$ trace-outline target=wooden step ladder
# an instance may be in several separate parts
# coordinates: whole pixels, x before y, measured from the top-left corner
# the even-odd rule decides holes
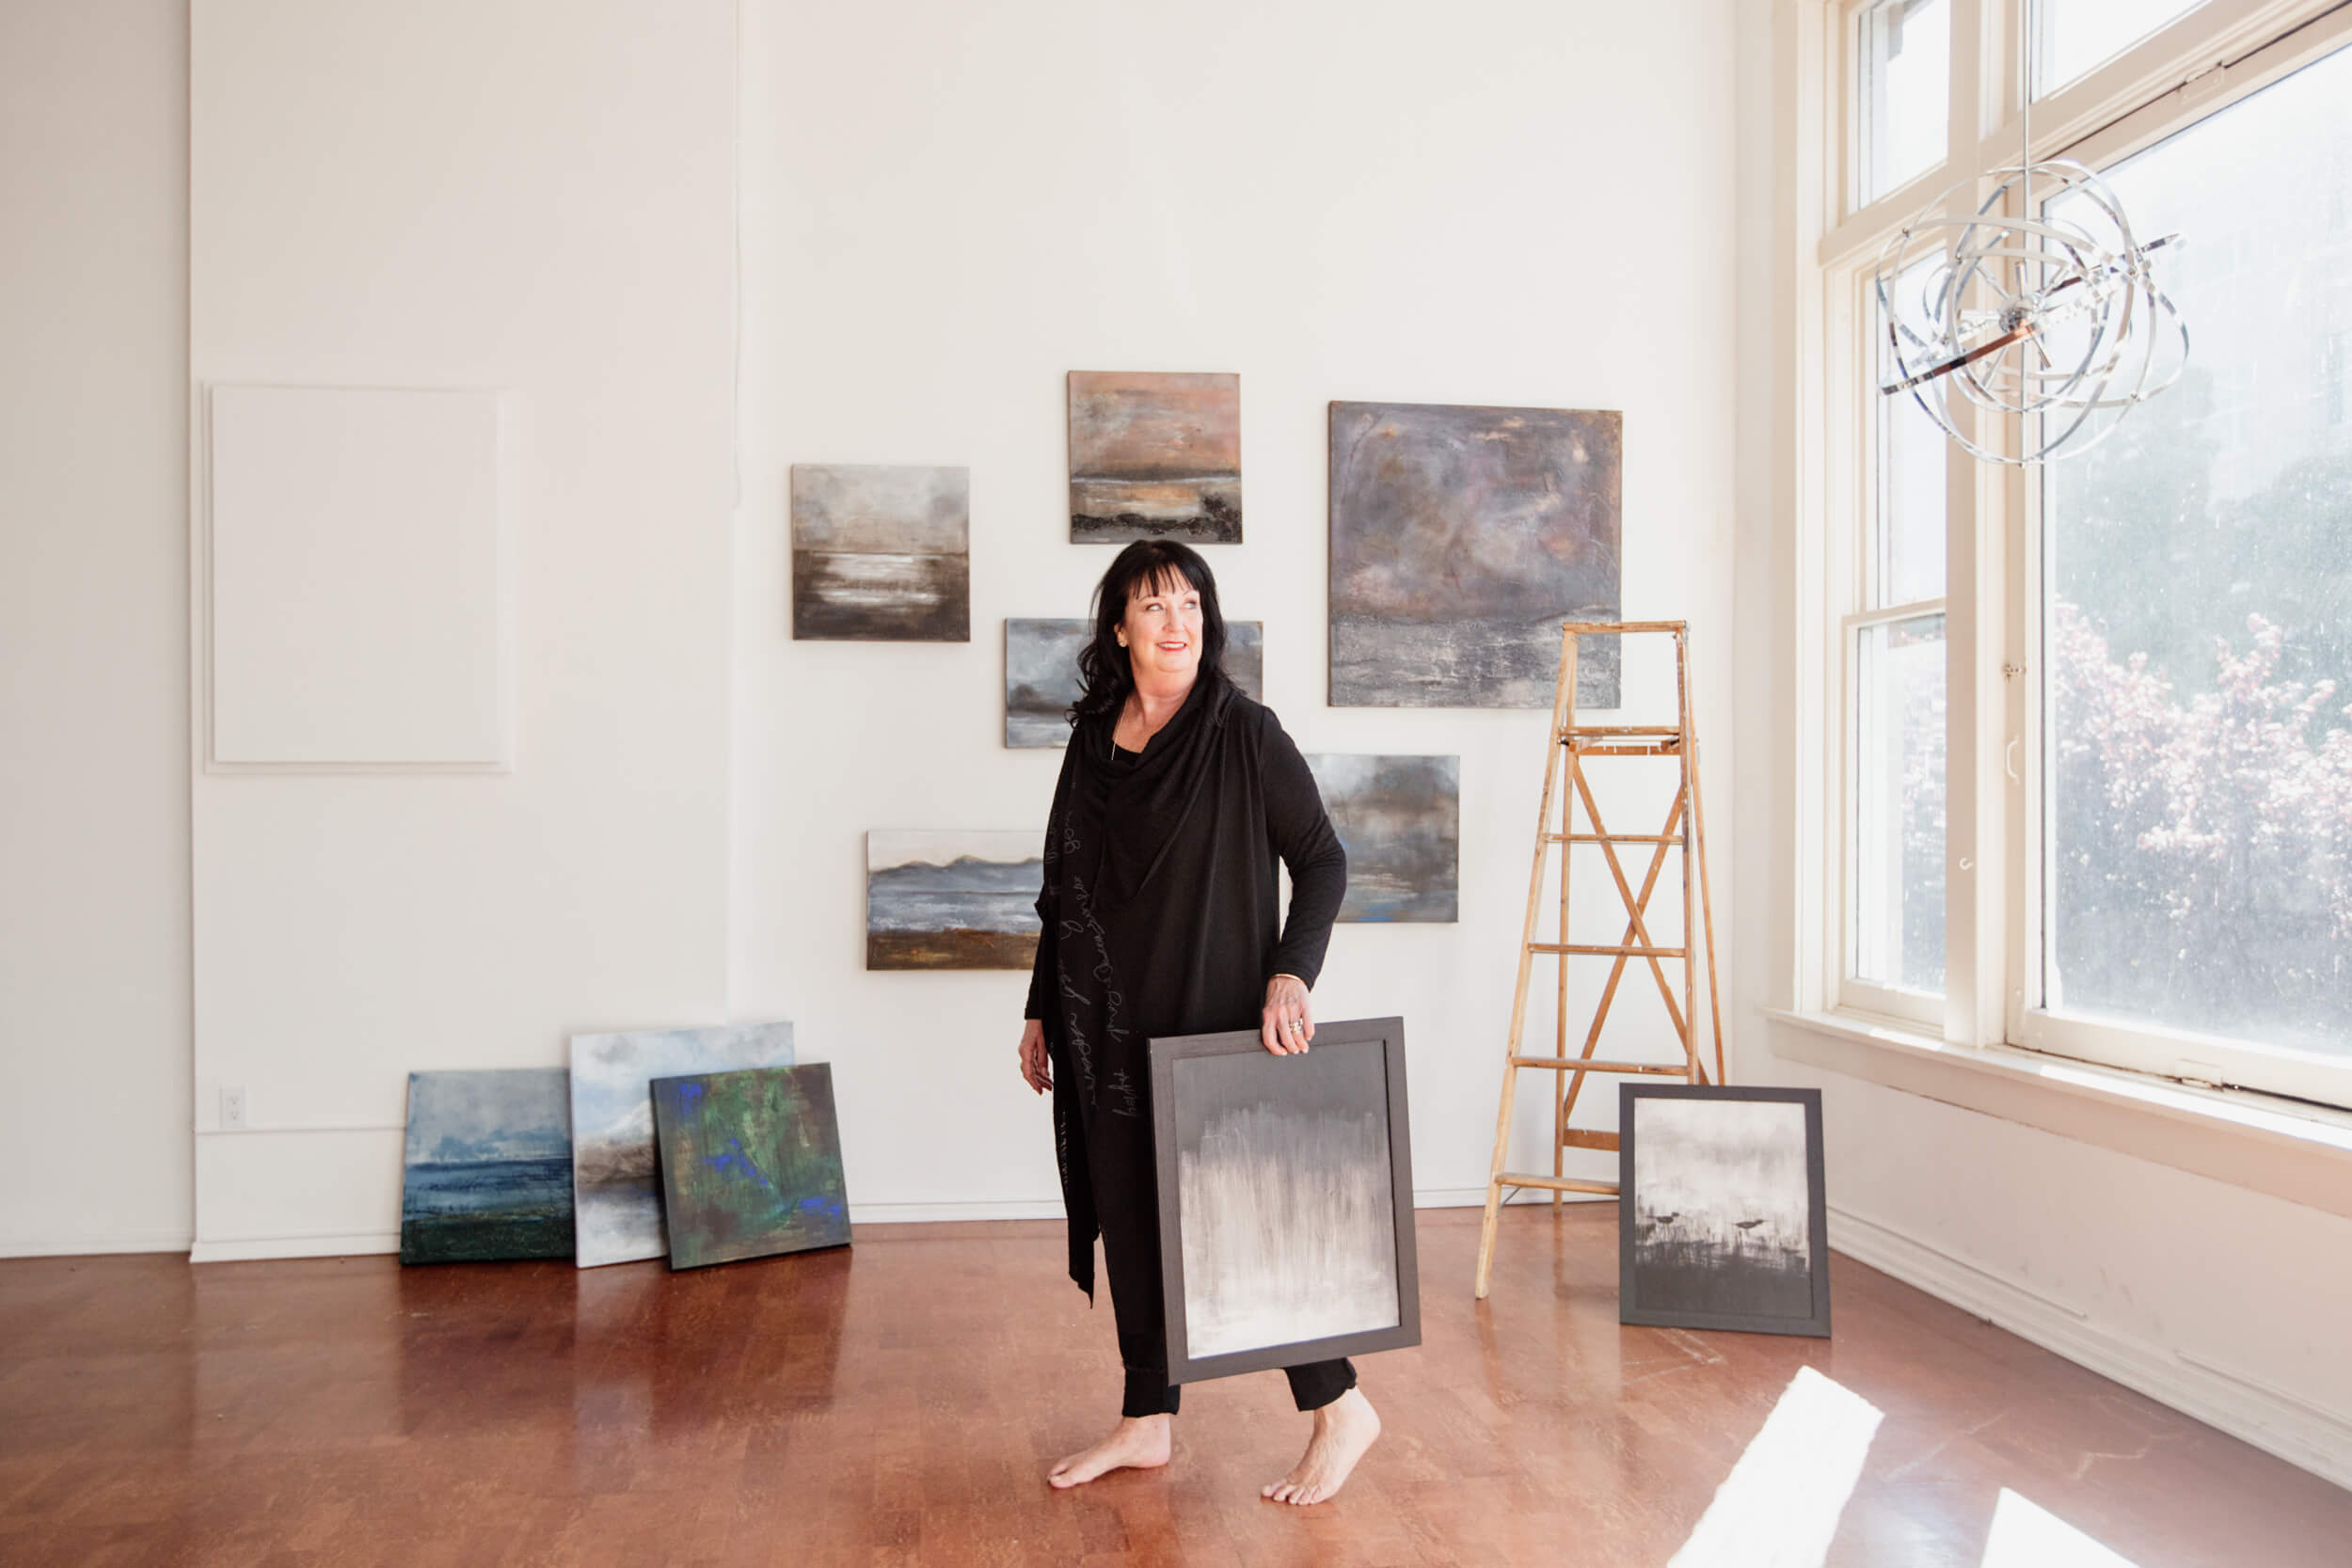
[[[1549,1189],[1556,1206],[1565,1193],[1616,1195],[1619,1185],[1563,1176],[1565,1149],[1618,1149],[1618,1133],[1572,1130],[1567,1123],[1587,1074],[1645,1075],[1699,1084],[1724,1082],[1724,1051],[1703,818],[1690,690],[1687,622],[1613,623],[1568,623],[1564,627],[1549,751],[1536,837],[1496,1135],[1476,1269],[1476,1298],[1486,1297],[1500,1208],[1506,1188]],[[1671,725],[1588,725],[1576,722],[1576,688],[1581,637],[1668,634],[1674,639],[1678,721]],[[1615,833],[1606,827],[1584,769],[1590,760],[1662,757],[1678,763],[1679,784],[1661,829],[1656,833]],[[1636,959],[1647,963],[1684,1053],[1674,1063],[1601,1059],[1595,1054],[1628,966]],[[1598,845],[1629,917],[1624,933],[1614,945],[1570,942],[1569,892],[1574,847]],[[1554,1073],[1551,1175],[1504,1170],[1518,1072],[1549,1069]],[[1558,959],[1558,1032],[1554,1054],[1526,1054],[1523,1037],[1534,961],[1539,955]],[[1573,958],[1609,958],[1612,967],[1578,1055],[1568,1054],[1567,967]],[[1677,945],[1661,945],[1645,918],[1670,850],[1680,848],[1682,929]],[[1696,971],[1691,918],[1695,874],[1713,1034],[1712,1078],[1695,1039]],[[1553,845],[1560,847],[1559,942],[1535,941],[1547,863]],[[1637,894],[1618,858],[1618,845],[1650,846],[1649,863]],[[1681,963],[1679,1002],[1662,961]],[[1591,831],[1578,832],[1575,819],[1580,799]],[[1559,831],[1550,829],[1555,793],[1560,798]]]

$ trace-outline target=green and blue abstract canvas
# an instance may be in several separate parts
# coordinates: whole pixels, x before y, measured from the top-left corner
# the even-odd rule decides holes
[[[575,1252],[569,1073],[559,1069],[416,1072],[409,1075],[400,1255],[403,1263],[567,1258]]]
[[[828,1063],[654,1079],[651,1085],[672,1265],[678,1269],[845,1244],[850,1240],[837,1123]]]

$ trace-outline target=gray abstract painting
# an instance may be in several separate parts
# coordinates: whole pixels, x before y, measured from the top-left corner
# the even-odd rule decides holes
[[[1807,1319],[1815,1306],[1805,1105],[1796,1101],[1640,1096],[1628,1101],[1633,1111],[1633,1290],[1642,1309],[1666,1313]]]
[[[795,640],[969,641],[969,469],[952,467],[795,465],[791,470],[793,620]]]
[[[657,1176],[656,1131],[650,1083],[656,1078],[795,1065],[792,1024],[781,1022],[742,1025],[574,1036],[570,1041],[574,1187],[578,1264],[582,1267],[666,1256],[670,1249]]]
[[[1424,404],[1333,403],[1330,407],[1330,702],[1335,705],[1549,708],[1554,698],[1564,621],[1617,621],[1621,612],[1621,414],[1607,412]],[[1619,705],[1619,652],[1614,639],[1584,639],[1580,647],[1579,705],[1605,708]]]
[[[1261,1052],[1188,1058],[1174,1063],[1176,1162],[1187,1354],[1194,1361],[1222,1354],[1396,1326],[1400,1312],[1387,1084],[1379,1070],[1363,1070],[1362,1051],[1319,1050],[1280,1059]]]
[[[1010,748],[1058,748],[1066,744],[1070,729],[1067,713],[1081,693],[1077,657],[1093,634],[1093,622],[1081,619],[1007,619],[1006,625],[1006,747]],[[1223,668],[1239,688],[1253,700],[1263,701],[1263,629],[1261,622],[1228,621]]]
[[[1454,922],[1458,919],[1459,844],[1459,758],[1455,756],[1393,756],[1321,753],[1305,756],[1334,828],[1347,854],[1347,890],[1337,920],[1360,923]]]
[[[1071,536],[1074,543],[1117,543],[1161,537],[1197,543],[1239,544],[1242,538],[1238,374],[1074,372],[1068,376]]]

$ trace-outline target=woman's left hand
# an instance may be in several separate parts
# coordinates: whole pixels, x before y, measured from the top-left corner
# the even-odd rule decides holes
[[[1267,982],[1261,1033],[1265,1049],[1275,1054],[1302,1053],[1308,1050],[1315,1030],[1307,985],[1295,976],[1279,974]]]

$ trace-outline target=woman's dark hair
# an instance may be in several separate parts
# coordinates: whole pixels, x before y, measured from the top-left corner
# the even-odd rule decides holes
[[[1094,635],[1077,656],[1083,691],[1068,714],[1073,723],[1096,715],[1117,716],[1135,686],[1128,650],[1120,644],[1117,634],[1131,598],[1140,591],[1172,592],[1181,584],[1200,594],[1202,612],[1202,637],[1196,680],[1224,680],[1221,662],[1228,639],[1212,571],[1196,550],[1166,539],[1129,543],[1115,558],[1096,589],[1093,600]]]

